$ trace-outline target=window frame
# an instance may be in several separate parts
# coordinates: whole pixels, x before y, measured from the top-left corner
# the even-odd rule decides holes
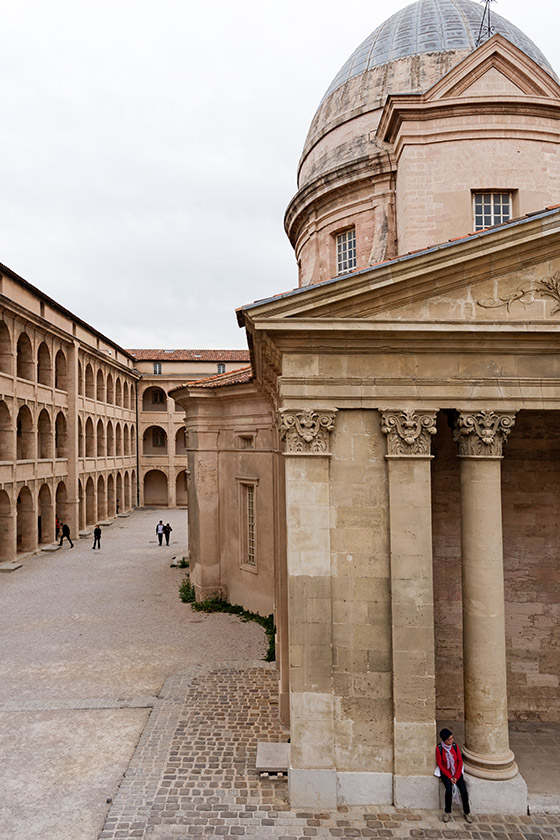
[[[239,517],[239,569],[258,575],[258,540],[257,517],[257,490],[259,482],[258,478],[237,477],[238,487]]]
[[[226,373],[226,367],[225,363],[223,363],[219,362],[218,364],[217,362],[217,375]]]
[[[160,362],[153,362],[153,375],[161,375],[162,373],[162,363]]]
[[[472,215],[473,231],[478,232],[497,225],[506,224],[511,221],[514,217],[513,207],[515,190],[509,189],[479,189],[471,191],[472,203]],[[485,205],[482,203],[478,209],[477,204],[478,200],[486,195],[489,199],[489,211],[485,212]],[[507,219],[503,209],[506,206],[503,199],[506,195],[508,198],[508,208]],[[500,197],[500,202],[498,206],[496,203],[496,198]],[[481,221],[477,223],[477,216],[480,216]]]
[[[342,230],[336,231],[334,235],[335,245],[336,276],[341,276],[355,271],[357,266],[357,250],[356,227],[352,226]],[[349,242],[350,236],[352,240]]]

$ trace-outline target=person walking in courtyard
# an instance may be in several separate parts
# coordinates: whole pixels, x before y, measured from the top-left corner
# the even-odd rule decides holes
[[[70,529],[68,523],[62,524],[61,535],[60,539],[59,546],[62,546],[64,538],[66,538],[70,544],[70,547],[73,548],[74,546],[70,536]]]
[[[98,524],[97,523],[94,529],[94,542],[92,548],[93,549],[97,548],[100,549],[101,531],[100,525]]]
[[[163,531],[165,538],[167,547],[169,544],[170,534],[173,530],[169,523],[167,523],[164,527]]]
[[[465,820],[469,823],[473,821],[470,815],[470,808],[468,794],[463,775],[463,760],[458,746],[454,741],[453,732],[445,727],[439,732],[441,741],[436,748],[436,761],[445,789],[445,812],[443,816],[443,822],[450,821],[453,795],[453,786],[456,785],[461,795]]]
[[[160,520],[156,527],[156,532],[158,539],[159,545],[162,546],[162,542],[164,533],[164,527],[165,527],[162,520]]]

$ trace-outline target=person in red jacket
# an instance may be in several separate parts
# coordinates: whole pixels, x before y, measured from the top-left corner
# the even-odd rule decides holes
[[[455,742],[452,731],[444,727],[440,732],[441,741],[436,748],[436,762],[441,774],[441,779],[445,787],[445,812],[442,820],[447,823],[450,819],[452,802],[453,785],[456,784],[461,795],[465,819],[468,823],[472,823],[468,794],[463,775],[463,762],[459,748]]]

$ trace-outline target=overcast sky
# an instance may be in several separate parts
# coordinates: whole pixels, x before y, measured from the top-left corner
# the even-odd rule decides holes
[[[294,255],[283,229],[283,213],[296,188],[296,167],[310,121],[327,86],[356,46],[387,17],[410,3],[406,0],[284,0],[280,4],[265,0],[48,0],[3,1],[0,61],[0,261],[124,347],[244,348],[244,333],[236,327],[234,307],[297,286]],[[560,72],[559,0],[499,0],[492,8],[524,30]]]

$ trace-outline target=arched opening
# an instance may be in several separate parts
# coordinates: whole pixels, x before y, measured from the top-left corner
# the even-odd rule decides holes
[[[68,457],[68,438],[66,418],[62,412],[59,412],[56,417],[55,430],[55,440],[56,458],[59,459]]]
[[[97,457],[101,457],[105,455],[105,436],[104,432],[103,423],[101,420],[98,420],[97,427],[97,452],[96,450]]]
[[[78,384],[77,382],[78,390],[78,395],[83,395],[84,392],[83,387],[83,368],[81,360],[78,360]]]
[[[52,369],[51,356],[47,343],[43,342],[39,345],[37,357],[37,383],[48,386],[52,386]]]
[[[13,461],[13,430],[10,412],[6,403],[2,400],[0,403],[0,461]]]
[[[107,374],[106,389],[106,402],[110,404],[114,404],[114,389],[113,378],[111,373]]]
[[[105,520],[107,516],[107,510],[105,488],[105,482],[104,478],[101,474],[98,479],[97,486],[97,520]]]
[[[135,387],[134,383],[130,383],[130,407],[134,409],[135,405]]]
[[[135,507],[138,503],[138,495],[139,497],[138,491],[136,473],[134,469],[131,472],[131,507]]]
[[[119,472],[116,479],[116,501],[115,505],[117,514],[123,511],[124,500],[123,495],[123,481],[121,473]]]
[[[67,491],[65,483],[62,480],[58,485],[56,490],[55,505],[55,514],[61,525],[67,523],[68,515],[68,506]]]
[[[132,424],[130,428],[130,454],[132,455],[136,454],[136,435],[135,426]]]
[[[52,427],[50,415],[46,409],[42,409],[39,415],[37,429],[38,459],[42,460],[47,459],[52,459],[53,455]]]
[[[142,403],[142,407],[143,411],[154,411],[167,412],[167,394],[161,387],[153,386],[148,388],[143,392]]]
[[[55,357],[55,387],[60,390],[67,391],[68,388],[67,383],[67,367],[66,356],[62,350],[58,350]]]
[[[86,484],[85,492],[86,524],[87,526],[95,524],[96,513],[95,510],[95,492],[94,483],[92,477],[88,477]]]
[[[85,432],[85,451],[87,459],[95,456],[94,429],[92,420],[89,416],[86,421]]]
[[[120,423],[117,422],[115,432],[115,452],[116,456],[122,456],[122,429]]]
[[[110,518],[115,516],[115,486],[113,474],[109,474],[107,481],[107,514]]]
[[[85,513],[84,494],[83,487],[81,479],[78,479],[78,516],[79,530],[83,530],[85,527]]]
[[[175,438],[175,455],[187,455],[186,438],[186,431],[185,427],[178,428]]]
[[[34,551],[36,547],[36,539],[35,512],[32,494],[28,487],[23,487],[18,495],[17,504],[17,553]]]
[[[98,401],[105,402],[105,386],[103,372],[99,369],[97,373],[96,386],[96,397]]]
[[[0,562],[8,561],[13,559],[13,545],[12,541],[13,537],[13,522],[11,514],[11,508],[10,499],[6,491],[0,489]]]
[[[127,456],[130,454],[130,444],[129,431],[128,424],[125,424],[123,431],[123,443],[124,455]]]
[[[122,385],[120,377],[117,377],[116,381],[115,392],[115,404],[118,406],[122,406]]]
[[[88,363],[85,370],[85,396],[93,399],[95,395],[94,388],[94,379],[92,365]]]
[[[129,390],[128,383],[125,381],[123,385],[123,407],[125,408],[129,408]]]
[[[34,376],[34,368],[32,346],[29,337],[26,333],[21,333],[18,339],[17,346],[17,377],[32,381]]]
[[[9,375],[12,375],[12,348],[10,332],[4,321],[0,321],[0,371]]]
[[[107,426],[107,449],[106,447],[107,456],[114,456],[115,452],[114,438],[114,434],[112,421],[109,420]]]
[[[124,510],[126,511],[130,510],[130,498],[131,500],[130,491],[130,477],[128,471],[126,471],[124,477]]]
[[[159,426],[150,426],[144,431],[143,438],[143,447],[142,451],[144,455],[163,455],[167,454],[167,435],[165,430]]]
[[[31,460],[35,457],[34,446],[34,433],[31,412],[27,406],[22,406],[18,412],[17,421],[17,461],[27,460]]]
[[[176,481],[176,505],[179,507],[186,507],[188,504],[187,481],[187,475],[186,470],[182,470],[177,474]]]
[[[167,476],[160,470],[149,470],[144,477],[144,504],[148,506],[167,506],[168,502],[168,491]]]
[[[84,453],[84,447],[83,428],[83,424],[82,419],[79,415],[78,420],[78,457],[83,459]]]
[[[45,484],[43,484],[38,495],[38,525],[37,529],[38,535],[38,542],[41,544],[54,542],[55,536],[55,532],[54,515],[50,488]]]

